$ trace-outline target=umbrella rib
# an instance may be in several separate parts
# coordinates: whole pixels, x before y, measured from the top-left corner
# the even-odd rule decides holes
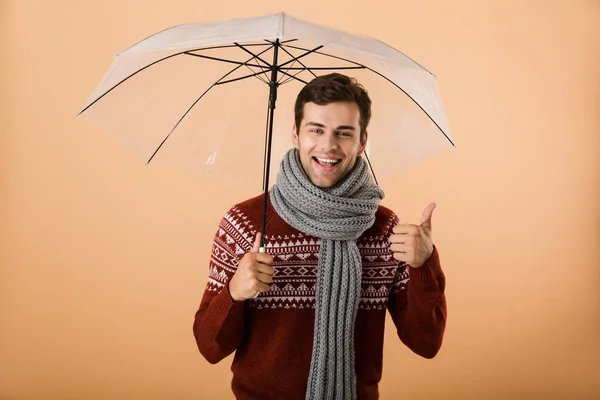
[[[293,80],[292,78],[288,78],[284,80],[279,83],[280,86],[285,84]]]
[[[228,44],[230,45],[220,45],[216,46],[204,47],[193,50],[187,50],[190,51],[199,51],[216,49],[237,47],[237,46],[233,44]],[[260,46],[268,46],[268,44],[262,43],[249,43],[244,45],[245,46],[249,47]]]
[[[263,72],[265,73],[265,77],[264,78],[259,75],[255,76],[264,83],[268,85],[269,83],[267,78],[266,77],[266,71],[270,71],[270,68],[269,68],[265,70],[264,67],[260,67],[263,68]],[[248,66],[247,68],[251,71],[254,72],[254,70]],[[255,57],[251,58],[254,59],[254,58]]]
[[[208,59],[223,62],[235,64],[240,65],[245,65],[260,68],[265,68],[267,67],[261,65],[255,64],[248,64],[247,62],[243,62],[225,59],[209,56],[187,52],[184,53],[184,54],[196,57]]]
[[[283,69],[278,68],[278,71],[282,72],[281,77],[278,83],[278,85],[282,85],[291,81],[293,78],[290,78],[284,79],[284,75],[290,76],[288,75],[290,74],[285,73],[286,71],[281,70]],[[295,77],[301,73],[302,71],[306,70],[306,69],[305,65],[303,69],[302,67],[299,71],[294,74],[294,77]],[[291,64],[292,66],[296,63],[295,62]],[[287,67],[286,70],[288,69]]]
[[[255,54],[249,50],[244,46],[236,42],[234,42],[235,45],[246,52],[251,55],[258,60],[262,62],[269,68],[273,67],[272,66],[272,65],[261,58],[260,55]]]
[[[306,69],[310,71],[313,70],[343,70],[360,69],[364,69],[367,67],[363,66],[354,66],[352,67],[311,67],[307,68],[293,67],[286,68],[286,70],[302,70]]]
[[[157,153],[162,147],[166,141],[171,135],[181,122],[187,115],[191,110],[216,84],[215,82],[192,104],[175,125],[168,134],[163,140],[146,163],[146,165],[150,163]],[[234,71],[231,71],[226,74],[228,75]],[[240,67],[236,67],[236,69],[238,68]]]
[[[305,84],[307,84],[307,82],[295,76],[288,73],[282,69],[282,67],[288,64],[298,62],[300,63],[299,59],[304,57],[314,52],[323,47],[322,45],[321,45],[311,50],[308,50],[302,49],[306,51],[305,53],[297,57],[292,56],[292,59],[287,61],[284,63],[277,66],[276,65],[277,70],[283,74],[284,74],[293,79],[295,79]]]
[[[265,73],[263,72],[257,72],[252,74],[244,76],[231,79],[224,81],[219,81],[214,84],[216,85],[220,85],[229,83],[245,79],[259,75]],[[264,82],[262,79],[260,80]]]
[[[430,115],[423,108],[418,102],[403,89],[398,85],[382,74],[368,67],[364,67],[368,70],[383,78],[396,87],[400,90],[418,106],[429,118],[443,134],[453,147],[456,147],[452,140],[448,136],[444,131]]]
[[[261,76],[259,75],[265,72],[264,71],[260,73],[255,76],[262,82],[268,85],[269,82],[264,78]],[[247,67],[250,71],[254,72],[255,71],[251,68],[247,66]]]
[[[401,54],[432,75],[435,76],[435,74],[417,62],[413,59],[402,52],[382,42],[378,41],[378,42],[382,43],[396,51]],[[353,61],[344,59],[340,57],[338,57],[324,53],[320,53],[318,54],[326,55],[344,60],[345,61],[354,63]],[[307,49],[300,47],[288,45],[290,48],[294,48],[302,50],[307,50]]]
[[[289,78],[284,80],[284,74],[281,74],[277,83],[277,85],[281,85],[281,84],[289,82],[291,79]],[[302,72],[300,71],[295,74],[296,75],[297,75]],[[295,62],[291,64],[292,66],[296,63]],[[281,71],[281,69],[278,69],[278,71]]]
[[[183,51],[164,57],[149,64],[132,73],[128,76],[124,78],[119,82],[109,89],[87,106],[79,112],[76,116],[80,115],[108,94],[126,81],[139,73],[144,70],[156,64],[171,58],[179,55],[196,51],[208,50],[222,48],[239,47],[235,45],[223,45],[221,46],[215,46],[203,48],[199,48],[194,50],[189,50]],[[267,46],[266,44],[260,43],[251,43],[244,46]],[[270,49],[270,47],[259,53],[259,55],[262,54]],[[258,67],[263,68],[262,65]],[[253,60],[249,59],[248,61]]]
[[[266,74],[266,72],[271,70],[273,66],[269,63],[264,60],[258,55],[255,54],[243,46],[236,42],[234,42],[236,46],[244,51],[249,54],[253,56],[253,60],[255,58],[265,64],[268,68],[269,69],[264,70],[266,81],[267,79],[268,82],[269,78]],[[260,67],[263,68],[265,67]]]
[[[354,64],[370,71],[378,75],[392,84],[400,90],[409,98],[423,111],[442,133],[450,143],[454,147],[456,147],[452,140],[448,136],[444,131],[430,115],[423,108],[418,102],[403,89],[384,75],[376,71],[371,68],[350,60],[337,56],[321,52],[315,51],[315,53],[345,61]],[[287,45],[288,47],[306,51],[310,51],[300,47],[295,46]]]
[[[287,39],[289,40],[281,41],[279,43],[280,45],[296,41],[299,39]],[[274,46],[275,44],[275,42],[271,40],[265,39],[264,40]]]
[[[281,71],[282,73],[282,77],[279,84],[282,85],[287,83],[293,80],[294,78],[288,76],[290,75],[286,73],[283,73],[286,71]],[[304,69],[301,69],[292,76],[296,77],[303,71],[307,69],[306,68],[302,68]],[[288,77],[289,78],[283,79],[283,75],[287,75]]]
[[[287,40],[278,42],[279,44],[279,48],[280,48],[287,53],[290,57],[294,58],[294,56],[282,46],[285,44],[290,43],[296,41],[298,41],[298,39],[289,39]],[[284,80],[283,80],[278,83],[280,85],[284,84],[292,80],[294,78],[289,78]],[[275,42],[271,40],[265,39],[265,41],[269,43],[274,46],[275,46]],[[300,62],[299,63],[304,66],[305,65]],[[294,75],[298,75],[301,71],[296,74]],[[306,84],[306,82],[302,81],[300,82],[302,82]],[[313,74],[315,77],[317,76]],[[281,69],[278,70],[281,71]]]
[[[292,75],[282,70],[279,70],[279,72],[283,74],[288,76],[289,78],[288,83],[289,81],[289,80],[294,79],[298,81],[304,83],[302,84],[307,84],[309,83],[301,79],[296,76],[297,75],[303,71],[299,71],[296,75]]]
[[[304,48],[295,46],[287,45],[287,47],[293,48],[295,49],[314,52],[318,54],[330,57],[347,62],[353,64],[357,66],[365,67],[365,66],[361,64],[354,61],[330,54],[328,54],[323,52],[315,51],[319,48],[311,50],[313,51]],[[321,49],[324,46],[320,46]]]
[[[379,185],[373,169],[369,158],[366,152],[364,152],[364,154],[366,158],[368,164],[371,172],[375,181],[376,185]]]
[[[209,87],[188,109],[182,116],[175,125],[170,131],[160,144],[146,163],[147,166],[151,161],[162,147],[166,141],[171,135],[190,111],[210,90],[221,82],[225,78],[234,72],[243,65],[238,65],[238,66],[229,71],[218,80]],[[270,49],[266,49],[259,54],[259,55],[269,50]]]
[[[300,55],[301,56],[294,57],[286,62],[278,66],[280,68],[292,62],[298,61],[299,59],[304,57],[314,52],[315,52],[319,53],[316,51],[324,47],[323,45],[318,46],[311,50],[299,48],[294,46],[290,46],[288,47],[300,49],[305,51],[305,53]]]
[[[317,75],[312,72],[309,68],[307,68],[305,64],[304,64],[300,61],[296,59],[296,61],[312,74],[316,79]],[[290,57],[295,58],[289,51],[282,46],[281,45],[282,50],[287,53]],[[290,67],[291,68],[286,68],[286,70],[290,70],[292,68]],[[301,68],[296,68],[299,69]]]

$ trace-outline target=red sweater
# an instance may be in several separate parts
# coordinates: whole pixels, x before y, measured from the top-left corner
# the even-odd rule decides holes
[[[232,207],[222,220],[214,238],[207,285],[194,321],[193,330],[199,351],[211,363],[216,363],[234,352],[232,389],[237,399],[284,399],[289,400],[304,399],[308,380],[312,351],[315,309],[315,294],[319,248],[319,239],[302,233],[285,223],[268,202],[265,250],[274,257],[275,276],[269,292],[261,293],[258,298],[235,303],[228,292],[228,282],[244,254],[251,250],[257,232],[261,229],[263,199],[261,195]],[[446,321],[445,278],[440,266],[437,249],[423,266],[415,268],[397,262],[392,256],[387,240],[398,219],[391,210],[380,205],[375,222],[357,241],[363,264],[361,297],[356,319],[355,336],[355,364],[358,400],[379,398],[378,386],[382,373],[383,346],[386,309],[390,312],[400,340],[414,352],[422,357],[433,358],[441,347]]]

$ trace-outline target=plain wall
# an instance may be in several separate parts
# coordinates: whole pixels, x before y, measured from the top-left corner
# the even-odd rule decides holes
[[[211,366],[198,354],[192,333],[193,318],[206,282],[211,240],[223,212],[249,195],[209,177],[175,168],[142,164],[141,160],[83,117],[74,118],[118,52],[155,32],[174,25],[279,12],[384,40],[435,72],[458,150],[448,149],[399,174],[386,188],[385,203],[407,222],[417,223],[429,201],[438,203],[433,216],[433,233],[447,278],[448,322],[443,347],[434,360],[420,359],[401,344],[393,328],[387,329],[381,399],[430,399],[569,399],[600,398],[600,1],[586,1],[400,1],[336,2],[279,0],[231,1],[85,1],[0,0],[0,217],[0,399],[229,399],[231,357]]]

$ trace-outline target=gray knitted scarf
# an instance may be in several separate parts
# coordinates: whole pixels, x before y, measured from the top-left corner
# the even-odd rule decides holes
[[[332,188],[322,189],[312,184],[302,167],[297,149],[293,148],[284,156],[276,183],[271,190],[270,197],[274,208],[284,221],[301,232],[321,239],[318,267],[313,348],[306,398],[310,400],[333,399],[356,399],[356,389],[354,338],[354,325],[360,296],[362,265],[356,239],[374,223],[376,210],[384,196],[383,192],[374,182],[363,157],[358,157],[354,167],[344,179]]]

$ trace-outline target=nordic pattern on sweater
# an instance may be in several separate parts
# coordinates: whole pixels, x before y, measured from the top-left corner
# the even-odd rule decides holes
[[[250,301],[249,306],[260,309],[267,308],[314,308],[317,276],[317,269],[320,239],[298,232],[289,235],[265,236],[265,249],[274,259],[273,267],[275,271],[274,278],[269,291]],[[406,289],[409,278],[409,269],[404,263],[399,266],[393,257],[387,242],[387,236],[363,236],[356,241],[363,260],[363,274],[359,309],[385,309],[391,289],[397,291]],[[251,249],[257,230],[238,207],[234,207],[224,216],[216,235],[212,252],[207,291],[219,292],[234,273],[240,258]],[[386,232],[398,221],[392,213],[386,224]]]

